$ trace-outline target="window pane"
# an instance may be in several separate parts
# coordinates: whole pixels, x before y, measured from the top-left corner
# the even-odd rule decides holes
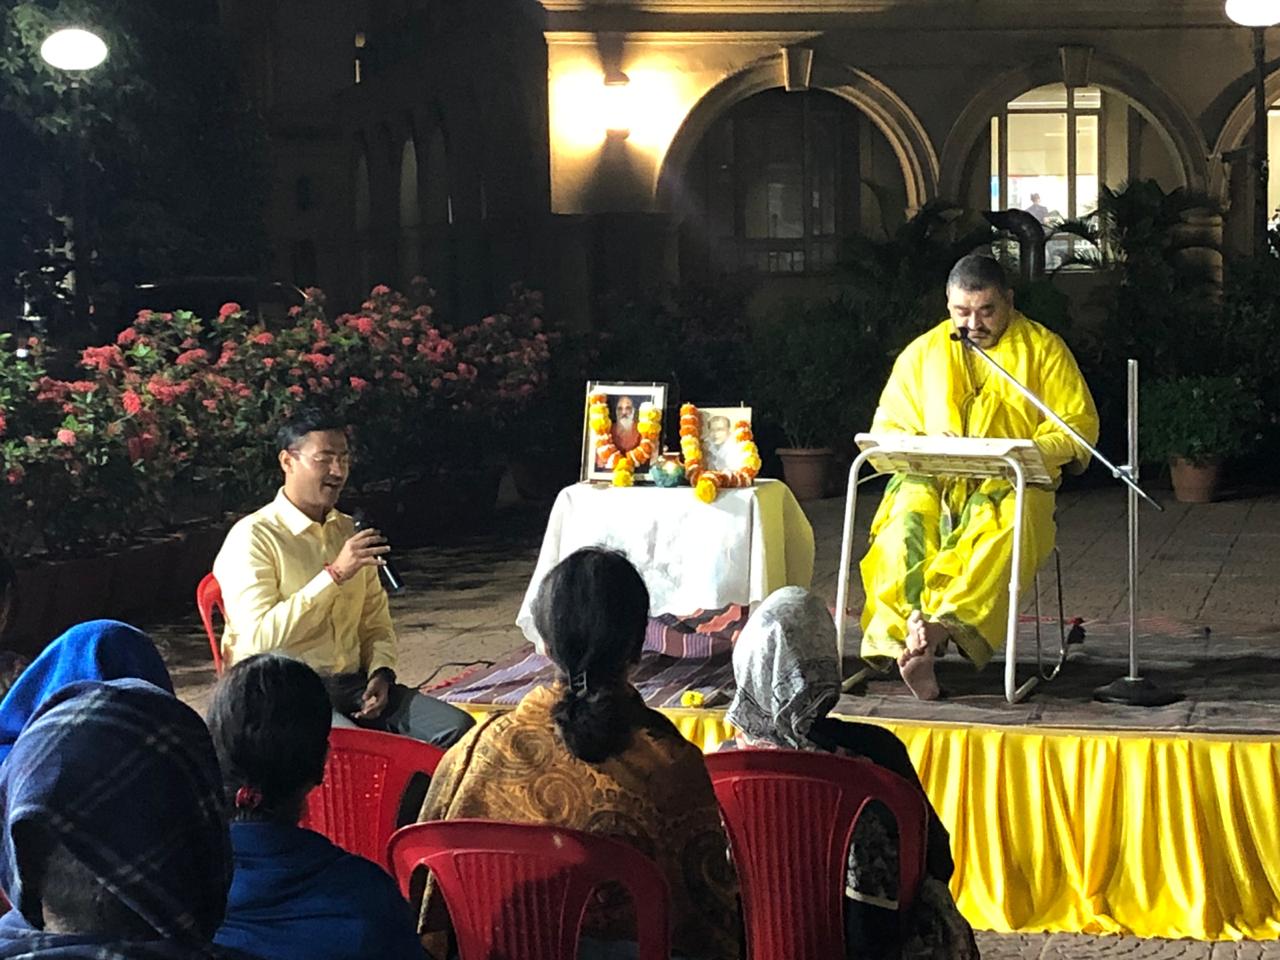
[[[1034,110],[1065,110],[1067,106],[1067,88],[1063,83],[1045,85],[1031,90],[1009,102],[1008,107],[1009,111]]]
[[[1008,208],[1029,210],[1042,219],[1064,216],[1068,206],[1066,114],[1018,114],[1010,113],[1008,120]]]
[[[1280,176],[1275,172],[1280,165],[1280,109],[1273,107],[1268,113],[1268,158],[1275,158],[1270,164],[1268,176],[1267,207],[1270,217],[1274,219],[1277,209],[1280,209]]]
[[[1099,119],[1096,115],[1076,116],[1076,209],[1071,215],[1082,216],[1096,209],[1098,198],[1098,125]]]
[[[810,132],[811,233],[815,236],[830,236],[836,233],[836,170],[838,151],[838,117],[829,113],[812,110],[810,121]]]
[[[804,234],[803,205],[803,163],[802,112],[796,109],[788,114],[771,113],[743,118],[740,144],[743,155],[745,236],[749,238],[801,238]]]
[[[990,178],[991,201],[990,206],[992,210],[1004,209],[1000,199],[1000,150],[999,117],[993,117],[991,121],[990,139],[991,145]]]
[[[1009,111],[1040,110],[1067,110],[1067,88],[1063,83],[1042,86],[1029,91],[1009,102],[1008,107]],[[1099,88],[1090,86],[1075,88],[1073,101],[1075,110],[1096,110],[1101,108],[1101,92]]]
[[[707,143],[708,196],[707,201],[708,229],[712,237],[733,237],[735,232],[734,217],[735,204],[733,168],[733,120],[725,119],[718,123],[708,132]]]

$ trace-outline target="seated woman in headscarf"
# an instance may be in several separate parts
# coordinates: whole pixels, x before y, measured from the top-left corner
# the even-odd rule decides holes
[[[342,850],[320,834],[297,826],[308,794],[323,778],[333,708],[324,682],[308,665],[279,655],[263,653],[234,664],[218,684],[207,716],[221,769],[226,796],[234,811],[230,834],[236,864],[225,920],[215,939],[218,944],[238,948],[266,960],[340,960],[369,957],[381,960],[424,960],[412,913],[391,877],[378,865]]]
[[[628,677],[641,653],[649,608],[648,590],[636,568],[621,554],[589,547],[571,554],[545,577],[534,604],[534,619],[562,678],[555,685],[530,691],[513,711],[488,716],[448,751],[433,777],[420,820],[479,818],[521,823],[543,823],[605,835],[631,844],[657,863],[669,883],[673,953],[700,960],[736,960],[741,955],[736,877],[728,861],[728,842],[702,754],[664,716],[648,708]],[[584,917],[580,958],[635,955],[635,919],[625,898],[593,898]],[[433,955],[446,956],[437,934],[449,928],[441,899],[429,880],[422,914]]]
[[[49,698],[30,721],[0,769],[0,885],[13,908],[0,919],[0,955],[73,960],[203,960],[244,955],[214,947],[212,937],[223,917],[231,871],[231,857],[217,762],[207,729],[196,712],[156,686],[137,680],[71,683]]]
[[[130,678],[143,680],[172,695],[173,686],[165,665],[151,640],[138,629],[114,620],[94,620],[76,625],[51,642],[39,656],[21,672],[0,703],[0,761],[4,760],[25,725],[44,703],[68,684],[87,680],[113,680]]]
[[[920,781],[902,742],[887,729],[870,724],[835,719],[827,716],[839,699],[841,679],[836,650],[836,632],[832,615],[818,599],[800,587],[785,587],[772,593],[751,616],[734,647],[733,664],[737,690],[725,717],[736,730],[736,738],[723,748],[776,748],[825,752],[867,759],[920,787]],[[857,822],[850,847],[845,916],[848,957],[891,957],[960,960],[979,957],[971,928],[958,911],[947,886],[954,869],[947,831],[929,804],[926,874],[912,914],[904,928],[897,923],[897,885],[898,876],[896,822],[883,806],[873,802]]]

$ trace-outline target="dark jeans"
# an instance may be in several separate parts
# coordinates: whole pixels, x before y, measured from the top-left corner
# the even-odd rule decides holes
[[[474,725],[474,720],[462,710],[398,683],[392,684],[387,705],[381,716],[371,720],[354,720],[353,715],[362,708],[361,697],[368,682],[366,674],[362,673],[326,677],[331,701],[335,711],[362,727],[406,736],[447,749]]]

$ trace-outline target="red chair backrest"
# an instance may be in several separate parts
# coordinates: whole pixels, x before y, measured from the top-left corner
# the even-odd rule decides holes
[[[705,758],[726,825],[741,886],[749,957],[753,960],[793,960],[810,957],[845,957],[843,903],[846,886],[847,852],[856,819],[870,800],[882,801],[898,821],[899,917],[907,916],[924,875],[927,816],[926,800],[914,785],[869,761],[809,752],[760,749],[711,753]]]
[[[209,573],[198,584],[196,592],[197,607],[209,641],[216,674],[220,676],[223,672],[223,664],[220,640],[214,631],[213,614],[215,608],[225,624],[226,614],[223,604],[220,586],[213,574]]]
[[[432,872],[447,905],[461,960],[575,960],[582,919],[592,893],[599,884],[612,881],[624,885],[632,895],[639,939],[639,960],[669,960],[669,888],[659,866],[624,841],[544,824],[518,824],[466,819],[416,824],[398,830],[388,844],[387,859],[407,899],[414,870],[423,865]]]
[[[397,817],[403,793],[414,773],[433,774],[445,752],[438,747],[403,736],[362,729],[334,728],[331,732],[323,782],[309,794],[301,825],[320,833],[344,849],[380,864],[384,863],[388,840],[397,827]]]

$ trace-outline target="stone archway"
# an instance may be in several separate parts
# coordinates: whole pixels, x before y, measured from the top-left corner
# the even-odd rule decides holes
[[[1138,68],[1095,51],[1090,59],[1089,83],[1121,96],[1150,123],[1175,159],[1184,185],[1192,191],[1205,192],[1210,189],[1208,151],[1203,137],[1184,109]],[[953,125],[942,150],[941,196],[952,198],[963,196],[970,157],[982,136],[988,131],[991,119],[1012,100],[1029,90],[1048,84],[1063,82],[1062,67],[1056,59],[1041,59],[1001,74],[975,95]]]
[[[1240,99],[1224,121],[1213,147],[1212,157],[1216,162],[1211,172],[1210,187],[1216,197],[1221,194],[1225,199],[1229,192],[1226,167],[1222,157],[1246,145],[1254,124],[1253,90],[1251,86],[1249,91]],[[1280,69],[1268,74],[1265,80],[1265,97],[1268,107],[1280,100]]]
[[[823,90],[841,97],[863,112],[886,138],[898,160],[906,189],[908,217],[939,193],[939,164],[937,154],[922,123],[894,91],[871,75],[816,52],[807,89]],[[682,122],[663,160],[657,184],[657,209],[668,212],[676,208],[682,180],[696,150],[713,123],[735,104],[761,92],[785,86],[784,67],[785,53],[781,50],[777,56],[762,58],[720,82],[699,100]]]

